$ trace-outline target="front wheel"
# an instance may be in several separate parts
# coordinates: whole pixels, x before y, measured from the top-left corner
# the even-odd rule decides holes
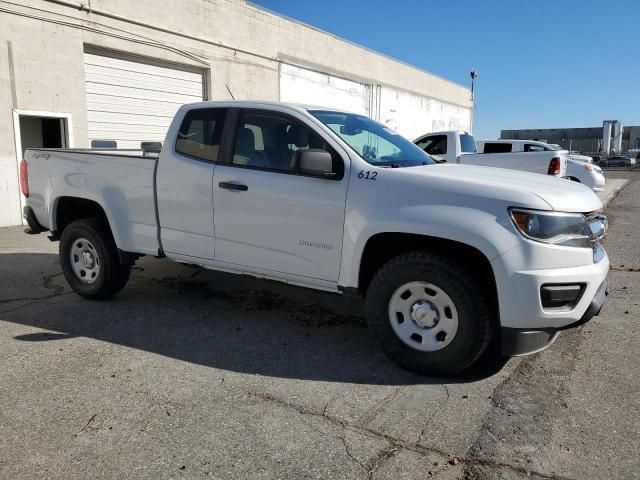
[[[385,264],[375,275],[368,290],[366,302],[368,324],[384,353],[403,368],[421,374],[441,376],[458,374],[472,365],[484,351],[489,343],[493,330],[490,318],[490,302],[477,282],[465,269],[449,259],[426,252],[413,252],[398,256]]]
[[[94,299],[105,299],[110,297],[125,286],[129,278],[130,266],[121,263],[119,258],[118,251],[110,231],[102,220],[95,218],[88,218],[74,221],[64,228],[60,238],[59,253],[60,261],[65,278],[74,291],[85,298]]]

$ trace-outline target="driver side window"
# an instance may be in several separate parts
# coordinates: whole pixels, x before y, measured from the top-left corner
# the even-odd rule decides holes
[[[232,160],[232,165],[289,173],[299,173],[297,162],[299,156],[295,153],[301,150],[325,150],[332,154],[333,161],[333,171],[337,178],[342,178],[344,167],[342,159],[335,152],[320,136],[303,123],[287,115],[273,112],[254,110],[246,110],[241,113],[236,132],[235,142]]]

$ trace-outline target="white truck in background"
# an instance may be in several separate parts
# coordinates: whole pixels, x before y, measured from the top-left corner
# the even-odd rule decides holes
[[[606,181],[602,170],[598,165],[594,165],[590,162],[591,158],[581,155],[571,154],[558,145],[545,143],[540,141],[530,140],[515,140],[502,139],[498,140],[489,140],[476,142],[479,153],[493,152],[503,150],[509,153],[525,153],[532,154],[538,152],[556,152],[566,157],[567,161],[567,166],[564,178],[581,183],[595,191],[602,191],[606,183]]]
[[[538,151],[525,154],[521,152],[512,152],[505,146],[500,146],[490,151],[484,151],[482,142],[476,142],[473,136],[467,132],[455,131],[441,131],[423,135],[414,140],[414,143],[437,161],[457,164],[478,165],[504,168],[560,177],[566,177],[567,159],[565,152]]]
[[[597,315],[605,300],[609,260],[601,242],[608,228],[601,202],[593,192],[575,183],[513,170],[435,163],[429,155],[390,129],[362,115],[274,102],[232,102],[204,102],[179,108],[158,157],[86,150],[28,149],[20,166],[21,189],[26,199],[24,214],[32,233],[49,231],[51,240],[59,240],[60,263],[66,280],[76,293],[91,300],[107,299],[125,287],[133,264],[142,255],[158,256],[211,269],[272,279],[319,290],[364,296],[367,320],[373,335],[386,355],[407,369],[423,374],[452,375],[472,366],[495,337],[506,356],[541,351],[554,341],[559,331],[582,323]]]

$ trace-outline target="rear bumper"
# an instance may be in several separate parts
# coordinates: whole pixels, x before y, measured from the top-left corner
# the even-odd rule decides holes
[[[30,206],[25,206],[23,209],[23,216],[27,222],[29,228],[25,233],[32,234],[39,234],[48,230],[41,225],[40,225],[33,210]]]
[[[577,322],[557,328],[525,329],[505,327],[501,327],[501,350],[503,355],[508,356],[515,356],[535,353],[543,350],[550,346],[556,339],[560,331],[563,330],[577,327],[587,322],[598,315],[605,301],[607,295],[608,281],[605,279],[600,285],[592,298],[590,303],[582,317]]]

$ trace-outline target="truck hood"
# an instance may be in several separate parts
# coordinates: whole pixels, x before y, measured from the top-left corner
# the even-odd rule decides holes
[[[477,194],[483,191],[486,198],[496,194],[508,201],[511,192],[514,200],[522,198],[522,193],[526,192],[543,201],[554,211],[583,213],[595,211],[602,208],[602,203],[595,193],[589,188],[579,183],[556,177],[508,169],[470,165],[436,164],[419,167],[401,169],[421,176],[448,181],[452,185],[458,184],[467,191],[473,190]]]

